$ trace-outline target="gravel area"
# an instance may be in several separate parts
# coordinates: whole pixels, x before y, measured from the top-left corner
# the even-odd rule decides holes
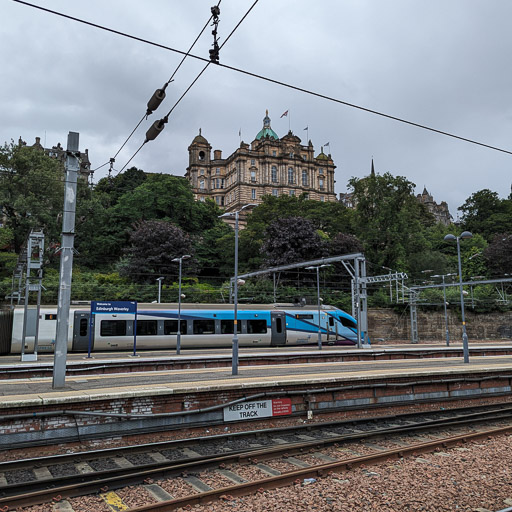
[[[512,464],[509,459],[512,448],[512,436],[506,435],[483,441],[469,443],[461,447],[419,456],[391,461],[368,467],[360,467],[350,471],[331,475],[311,483],[301,481],[292,486],[271,491],[262,491],[255,496],[222,500],[216,503],[191,508],[198,512],[264,512],[278,510],[290,512],[374,512],[420,511],[425,512],[475,512],[494,511],[512,506]]]

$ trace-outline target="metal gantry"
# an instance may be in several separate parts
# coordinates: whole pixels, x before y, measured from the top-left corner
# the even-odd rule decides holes
[[[24,313],[22,330],[21,361],[37,361],[37,356],[39,325],[39,319],[41,300],[43,270],[44,236],[43,232],[32,230],[27,239],[19,255],[18,260],[13,273],[11,294],[6,297],[10,300],[11,309],[14,309],[14,302],[19,305],[23,300],[24,306]],[[33,337],[34,341],[32,354],[26,353],[27,337]],[[36,308],[29,308],[30,296],[31,292],[37,293]]]

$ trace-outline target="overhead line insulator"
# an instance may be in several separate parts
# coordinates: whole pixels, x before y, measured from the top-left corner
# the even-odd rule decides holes
[[[161,89],[157,89],[147,104],[147,110],[146,115],[148,116],[154,112],[160,105],[164,99],[166,95],[165,90],[168,84],[167,82]]]
[[[146,137],[145,144],[149,141],[154,140],[163,130],[165,126],[165,125],[168,121],[168,117],[167,116],[159,120],[155,121],[146,133]]]

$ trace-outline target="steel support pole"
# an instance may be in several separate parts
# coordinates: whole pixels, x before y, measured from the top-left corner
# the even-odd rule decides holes
[[[462,319],[463,335],[462,339],[463,343],[463,351],[464,363],[469,363],[469,356],[468,339],[466,329],[465,315],[464,306],[463,285],[462,274],[461,262],[460,247],[460,236],[456,238],[457,243],[458,265],[459,273],[460,298],[461,300],[461,313]]]
[[[178,307],[179,305],[178,314],[178,328],[177,337],[176,354],[179,355],[181,350],[181,294],[182,272],[182,256],[179,259],[179,288]]]
[[[319,273],[319,266],[316,267],[317,279],[317,291],[318,313],[318,349],[320,350],[322,349],[321,330],[321,307],[320,294]]]
[[[60,279],[58,301],[56,336],[54,358],[53,381],[52,385],[53,389],[65,387],[65,380],[70,306],[74,243],[77,177],[79,168],[79,133],[69,131],[67,144],[66,172],[62,232],[62,238],[60,254]]]
[[[445,325],[446,345],[447,346],[449,346],[449,329],[448,322],[447,307],[446,292],[445,281],[445,277],[446,276],[442,275],[443,289],[444,307]]]
[[[235,264],[234,287],[234,334],[232,342],[232,375],[238,375],[238,353],[239,349],[238,330],[237,316],[238,296],[238,244],[239,222],[239,211],[235,211]]]

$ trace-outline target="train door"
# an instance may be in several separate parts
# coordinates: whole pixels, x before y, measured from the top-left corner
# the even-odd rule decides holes
[[[90,313],[86,312],[74,311],[73,334],[73,338],[72,351],[88,351],[89,337],[89,323]],[[94,338],[92,338],[92,343],[94,342]]]
[[[282,311],[271,311],[271,345],[273,346],[286,345],[286,322],[285,313]]]

